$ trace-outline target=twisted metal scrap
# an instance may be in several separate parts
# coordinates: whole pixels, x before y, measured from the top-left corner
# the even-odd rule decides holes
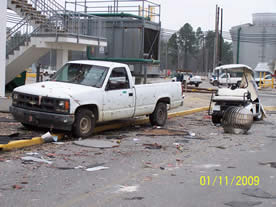
[[[239,107],[231,106],[233,107],[229,107],[224,113],[222,119],[222,124],[225,133],[234,133],[236,134],[241,133],[245,133],[251,128],[253,121],[253,115],[251,111],[243,107]]]

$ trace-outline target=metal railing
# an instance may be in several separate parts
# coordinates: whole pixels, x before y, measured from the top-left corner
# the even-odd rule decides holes
[[[160,8],[160,4],[159,4],[146,0],[94,0],[67,0],[69,1],[65,1],[65,6],[66,10],[70,9],[76,12],[81,12],[90,14],[111,13],[124,13],[131,14],[146,18],[151,21],[155,22],[160,23],[160,14],[161,10]]]
[[[21,47],[19,46],[27,45],[30,41],[32,36],[55,36],[57,41],[60,35],[69,35],[77,37],[79,41],[79,37],[104,37],[104,23],[103,18],[83,13],[70,11],[66,10],[54,0],[29,0],[28,3],[31,2],[32,8],[28,7],[31,12],[26,13],[25,17],[11,27],[7,29],[6,57],[13,53]],[[21,2],[23,8],[27,7],[26,1]]]

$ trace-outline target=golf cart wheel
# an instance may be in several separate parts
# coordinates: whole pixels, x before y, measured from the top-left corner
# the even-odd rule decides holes
[[[95,118],[94,114],[91,110],[85,109],[79,109],[76,114],[74,126],[73,124],[73,134],[75,137],[79,137],[86,138],[92,135],[93,132],[95,127]]]
[[[220,113],[218,112],[214,113],[212,115],[212,120],[213,124],[216,124],[214,125],[219,124],[221,123],[221,121],[222,117]]]
[[[195,86],[198,87],[199,87],[199,83],[196,83]]]
[[[264,119],[264,113],[260,113],[258,116],[254,117],[254,121],[260,121]]]
[[[156,125],[160,126],[164,126],[166,122],[167,118],[167,104],[163,102],[159,102],[156,106],[154,111],[153,113],[149,115],[149,119],[152,126]]]
[[[216,79],[213,83],[214,86],[219,86],[219,84],[217,80]]]

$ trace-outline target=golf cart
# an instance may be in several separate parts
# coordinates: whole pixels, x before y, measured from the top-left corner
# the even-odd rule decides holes
[[[215,124],[221,124],[223,116],[226,110],[232,107],[239,107],[247,109],[251,112],[255,120],[261,120],[265,117],[265,112],[258,95],[258,91],[257,86],[254,79],[254,71],[248,66],[240,64],[232,64],[228,65],[224,65],[219,67],[226,73],[242,73],[242,77],[240,81],[235,84],[231,84],[230,88],[218,88],[217,92],[211,96],[210,106],[213,105],[212,110],[208,112],[212,117],[212,122]]]

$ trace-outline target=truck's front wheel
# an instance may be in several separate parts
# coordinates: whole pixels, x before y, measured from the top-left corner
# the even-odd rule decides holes
[[[95,127],[95,117],[92,111],[91,111],[87,109],[79,109],[76,114],[75,121],[73,128],[73,133],[75,137],[79,137],[86,138],[92,135],[93,132]]]
[[[164,126],[166,122],[167,118],[167,107],[166,103],[162,102],[159,102],[156,106],[154,111],[153,113],[149,115],[149,117],[151,125],[153,125]]]

